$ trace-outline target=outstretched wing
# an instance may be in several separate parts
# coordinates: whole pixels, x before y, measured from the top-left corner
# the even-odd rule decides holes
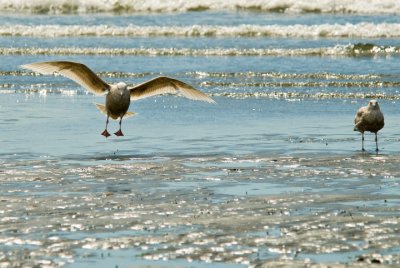
[[[179,92],[184,96],[190,99],[203,101],[211,103],[215,103],[215,101],[208,96],[206,94],[179,80],[167,77],[158,77],[153,79],[133,87],[129,88],[131,97],[131,99],[139,99],[157,95],[162,94],[175,94]]]
[[[105,82],[99,77],[90,69],[85,65],[77,62],[63,61],[50,61],[48,62],[40,62],[22,65],[21,68],[27,69],[43,74],[51,74],[58,73],[74,81],[86,89],[96,94],[101,94],[110,89],[110,85]]]

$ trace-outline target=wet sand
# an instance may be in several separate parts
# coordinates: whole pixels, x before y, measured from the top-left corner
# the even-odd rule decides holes
[[[50,159],[26,161],[8,165],[0,173],[1,184],[0,263],[4,266],[50,266],[68,265],[82,267],[92,266],[107,267],[111,264],[120,267],[132,266],[137,260],[154,267],[161,265],[206,267],[206,263],[240,264],[247,266],[282,266],[327,265],[334,267],[375,263],[398,265],[400,261],[399,219],[400,198],[397,191],[400,184],[398,167],[400,163],[400,155],[371,155],[367,153],[356,153],[351,155],[258,156],[222,157],[217,156],[191,157],[149,157],[121,156],[106,165],[101,160],[96,164],[85,166],[63,164]],[[47,165],[46,173],[41,169]]]

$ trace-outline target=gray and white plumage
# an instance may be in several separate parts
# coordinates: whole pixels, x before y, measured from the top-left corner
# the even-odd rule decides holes
[[[354,131],[358,131],[362,133],[362,149],[364,152],[364,132],[367,131],[375,133],[376,151],[378,151],[378,142],[377,135],[378,131],[384,127],[384,116],[380,109],[378,102],[375,100],[370,100],[367,106],[359,108],[356,114],[354,122],[355,124]]]
[[[115,134],[122,137],[121,124],[122,118],[133,114],[132,112],[128,112],[130,101],[149,97],[161,94],[173,94],[180,93],[185,97],[194,100],[204,101],[210,103],[216,103],[211,98],[204,93],[183,82],[173,78],[162,76],[132,87],[128,87],[125,83],[121,82],[113,85],[106,82],[96,75],[92,70],[82,63],[67,61],[50,61],[46,62],[39,62],[22,65],[22,68],[31,70],[43,74],[51,74],[58,73],[74,81],[89,91],[95,94],[106,94],[106,101],[105,106],[101,104],[96,104],[99,109],[107,115],[106,130],[101,134],[107,137],[110,135],[107,130],[108,118],[116,119],[120,118],[120,129]]]

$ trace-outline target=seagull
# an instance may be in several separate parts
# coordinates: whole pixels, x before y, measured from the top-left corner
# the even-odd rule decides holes
[[[107,138],[110,134],[107,129],[110,117],[115,120],[119,119],[119,130],[113,134],[117,136],[124,136],[121,129],[122,118],[136,115],[128,110],[131,100],[135,100],[166,93],[173,94],[179,92],[185,97],[194,100],[204,101],[210,103],[216,102],[204,93],[183,82],[176,79],[164,76],[157,77],[141,84],[129,88],[123,81],[116,84],[109,84],[103,80],[88,67],[82,63],[69,61],[48,61],[46,62],[39,62],[22,65],[21,68],[26,69],[46,75],[57,73],[66,77],[74,81],[89,91],[97,95],[106,94],[106,98],[105,105],[101,104],[96,104],[97,108],[107,117],[105,130],[101,134]]]
[[[367,106],[359,108],[356,114],[354,122],[355,122],[354,131],[358,131],[362,133],[362,151],[365,151],[364,146],[364,132],[369,131],[375,133],[376,151],[379,151],[378,147],[378,143],[377,132],[384,127],[384,116],[380,109],[378,102],[375,100],[370,100]]]

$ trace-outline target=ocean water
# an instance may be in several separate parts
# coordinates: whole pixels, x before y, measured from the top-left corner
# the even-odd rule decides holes
[[[343,1],[257,1],[123,1],[32,1],[0,1],[0,228],[0,267],[328,267],[362,266],[377,262],[393,268],[400,264],[400,138],[400,92],[400,2],[393,0]],[[95,108],[95,103],[104,103],[104,96],[94,96],[72,81],[60,76],[44,76],[19,68],[22,64],[49,60],[70,60],[85,63],[106,81],[137,84],[160,75],[166,75],[183,80],[210,95],[218,104],[202,103],[171,95],[154,97],[133,102],[129,108],[138,115],[123,120],[123,137],[102,137],[106,118]],[[385,126],[378,134],[380,152],[375,152],[374,134],[366,133],[365,152],[361,152],[361,134],[353,131],[354,112],[371,99],[377,99],[385,116]],[[109,123],[109,132],[118,130],[118,121]]]

